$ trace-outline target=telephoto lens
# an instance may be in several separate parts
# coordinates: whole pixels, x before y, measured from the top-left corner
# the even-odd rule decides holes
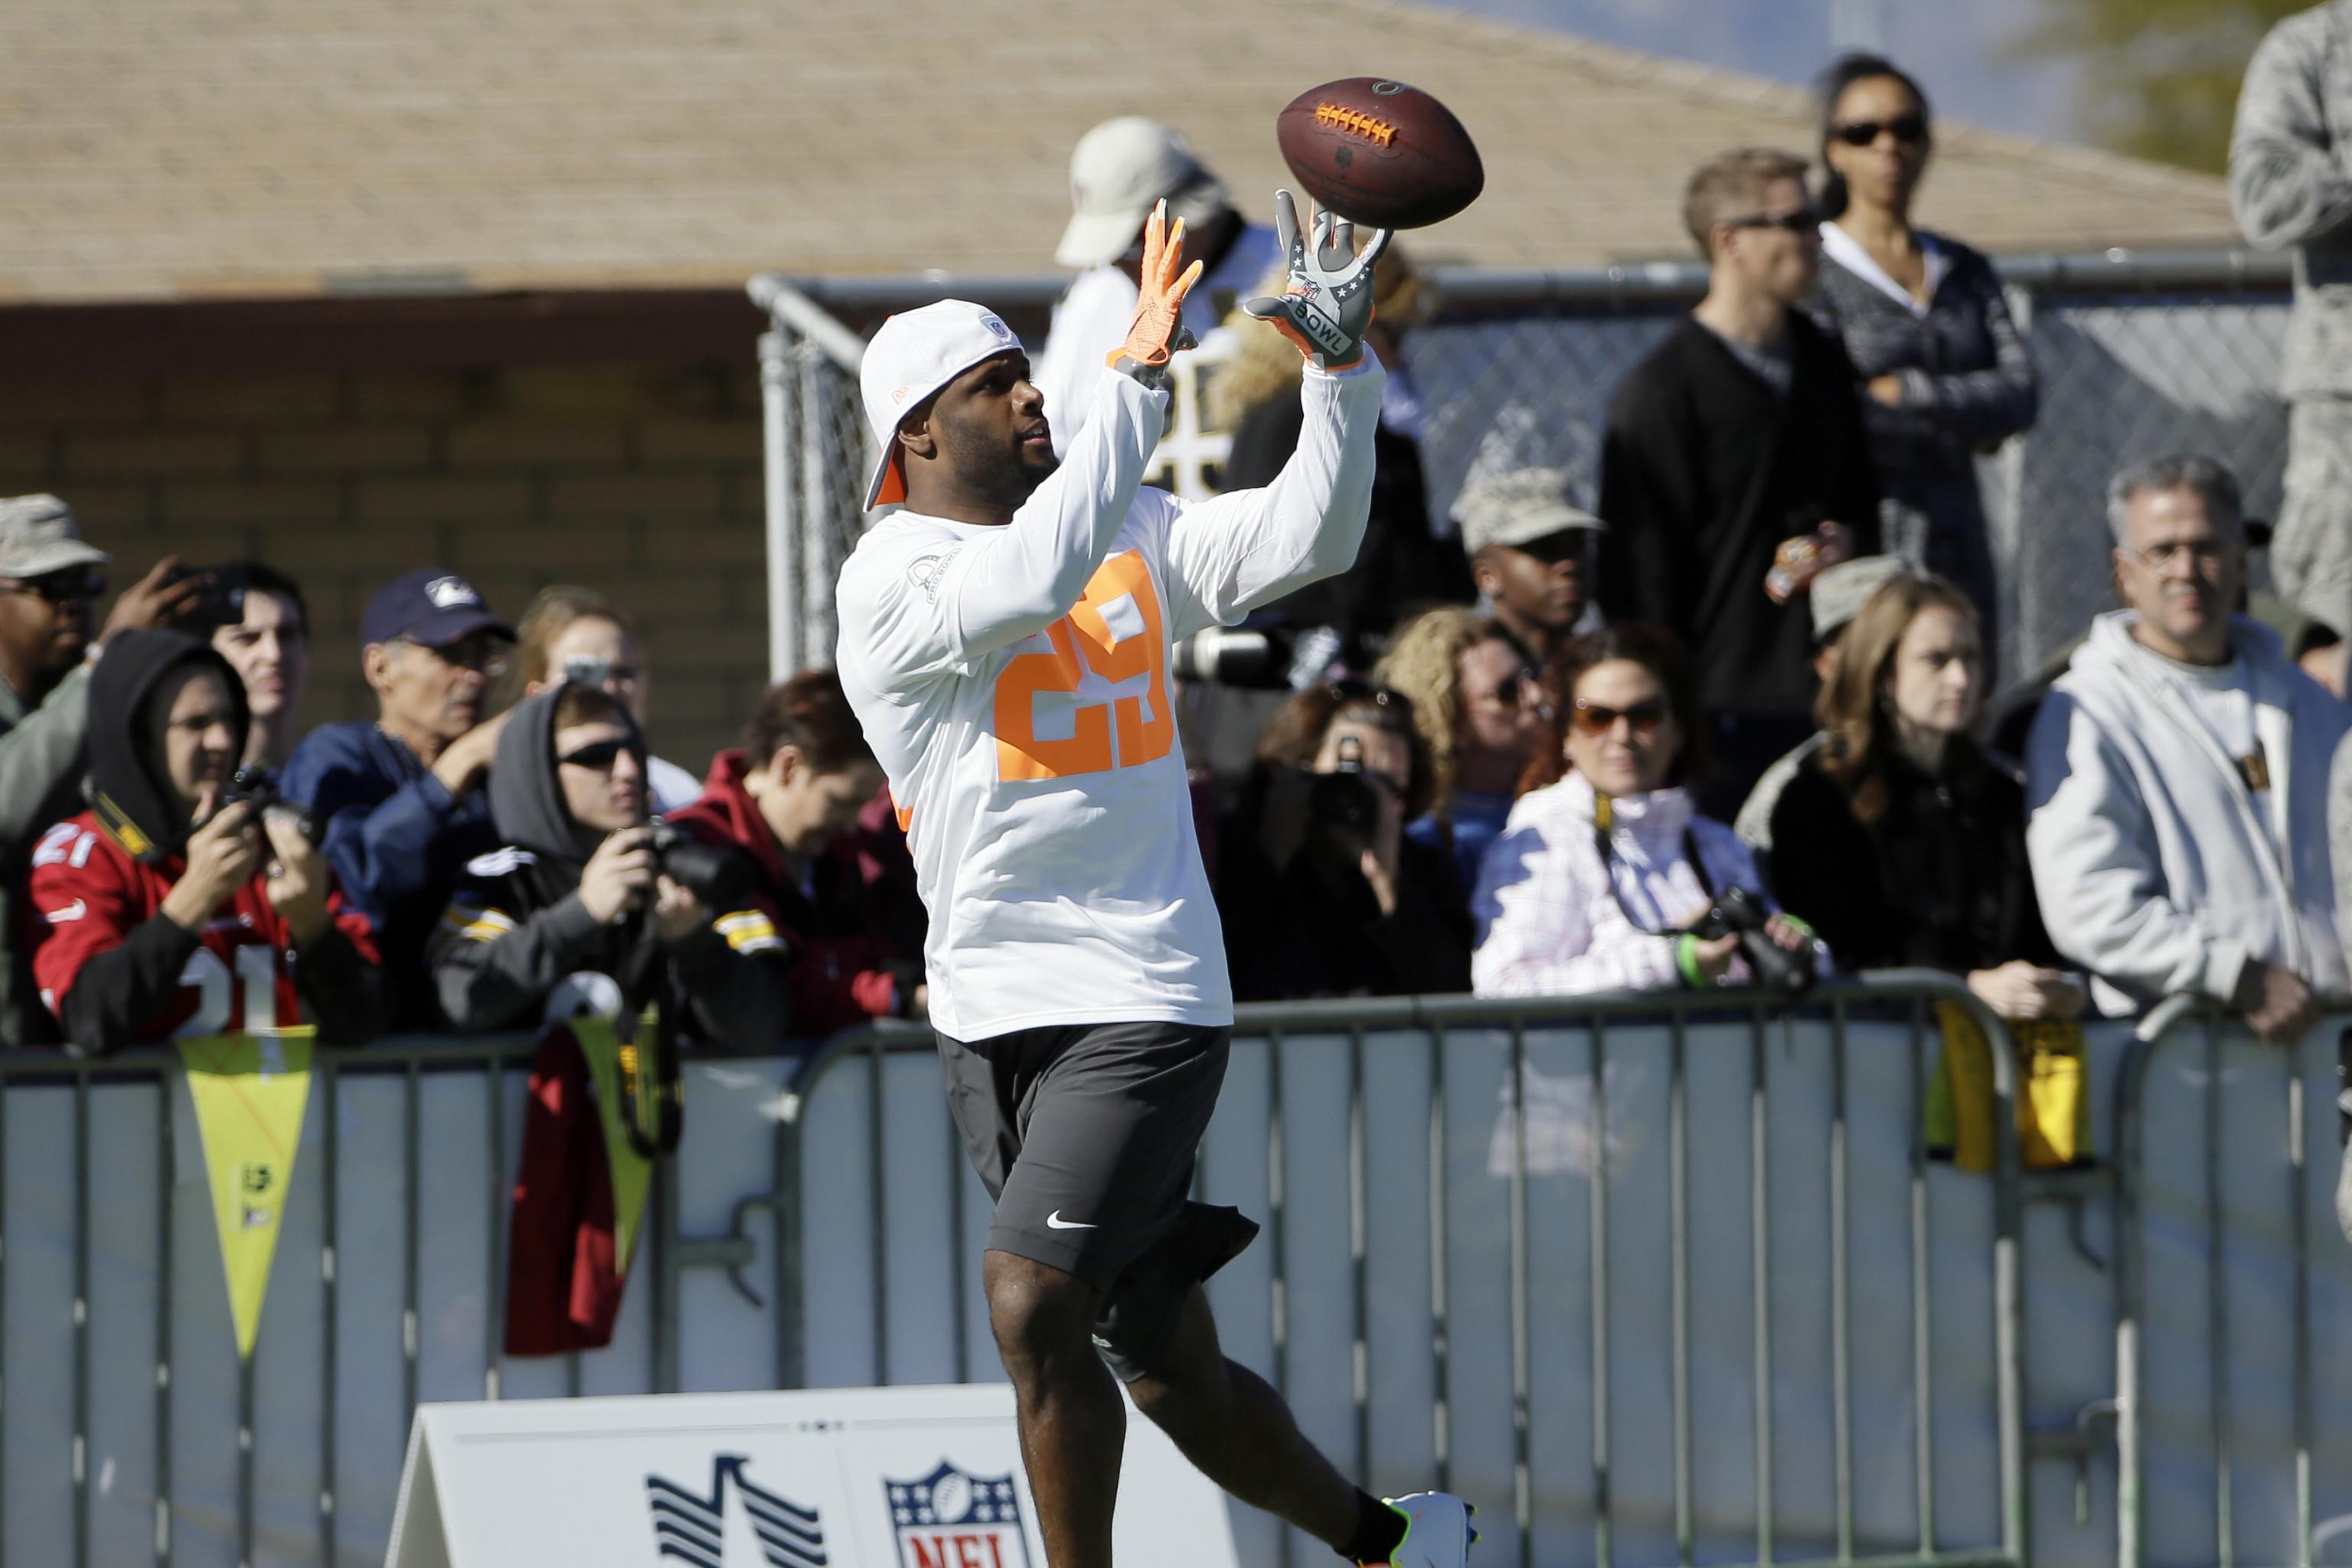
[[[1171,655],[1171,672],[1180,680],[1256,689],[1283,689],[1288,686],[1291,638],[1284,632],[1269,629],[1213,627],[1173,644]]]

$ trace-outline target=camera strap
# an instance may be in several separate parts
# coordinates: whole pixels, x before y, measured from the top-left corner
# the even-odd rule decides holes
[[[1595,793],[1594,843],[1602,863],[1604,879],[1612,898],[1634,930],[1643,935],[1669,936],[1684,934],[1676,930],[1654,930],[1647,926],[1626,905],[1614,879],[1618,860],[1613,845],[1613,803],[1611,797]],[[1711,903],[1717,893],[1704,864],[1693,829],[1687,825],[1682,834],[1684,854],[1705,896]]]

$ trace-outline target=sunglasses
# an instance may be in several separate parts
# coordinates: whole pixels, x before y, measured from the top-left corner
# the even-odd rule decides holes
[[[1496,684],[1493,695],[1494,700],[1507,708],[1517,708],[1523,695],[1537,678],[1535,671],[1523,669],[1507,676]]]
[[[6,584],[6,591],[31,594],[58,605],[95,599],[104,595],[109,583],[104,574],[91,569],[68,568],[64,570]]]
[[[1568,528],[1512,546],[1548,566],[1571,561],[1581,562],[1588,556],[1592,542],[1591,531],[1581,528]]]
[[[1635,739],[1648,739],[1669,716],[1666,705],[1658,700],[1648,700],[1622,710],[1598,705],[1580,699],[1573,703],[1573,723],[1582,734],[1598,738],[1611,733],[1621,719],[1627,721]]]
[[[1899,144],[1909,146],[1921,145],[1929,140],[1929,125],[1925,116],[1916,113],[1900,115],[1887,121],[1860,121],[1833,127],[1831,133],[1835,140],[1853,147],[1866,148],[1874,144],[1882,133],[1891,133]]]
[[[1819,212],[1809,206],[1782,215],[1756,214],[1727,221],[1727,226],[1737,229],[1779,229],[1796,235],[1816,235],[1822,221]]]
[[[624,751],[636,755],[636,748],[625,739],[614,739],[587,744],[558,758],[561,764],[577,766],[599,772],[609,772]]]

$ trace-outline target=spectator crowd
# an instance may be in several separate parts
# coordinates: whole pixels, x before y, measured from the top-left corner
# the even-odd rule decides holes
[[[1252,618],[1279,638],[1281,700],[1241,776],[1203,785],[1199,817],[1241,1000],[1465,991],[1497,995],[1801,984],[1808,973],[1902,966],[1948,972],[2026,1037],[2063,1052],[2072,1021],[2194,992],[2284,1041],[2347,988],[2352,885],[2352,713],[2308,655],[2346,630],[2342,395],[2318,344],[2342,306],[2307,301],[2289,368],[2295,447],[2276,574],[2301,614],[2295,647],[2248,612],[2251,525],[2233,474],[2200,456],[2160,453],[2115,474],[2106,500],[2117,607],[1989,719],[1997,581],[1974,462],[2033,423],[2040,395],[2026,339],[1985,257],[1911,217],[1936,145],[1927,92],[1887,60],[1849,57],[1825,77],[1815,157],[1736,149],[1691,174],[1682,216],[1709,269],[1706,295],[1614,389],[1589,510],[1553,468],[1482,473],[1433,518],[1417,454],[1423,416],[1404,344],[1427,314],[1421,283],[1400,251],[1381,263],[1376,349],[1389,364],[1371,524],[1355,568]],[[0,1039],[98,1052],[172,1037],[307,1024],[344,1045],[389,1030],[511,1028],[658,1006],[688,1047],[761,1053],[867,1018],[924,1016],[923,918],[887,786],[831,670],[809,669],[767,691],[734,748],[691,771],[657,756],[649,656],[622,603],[559,584],[508,621],[459,574],[420,564],[373,595],[355,649],[314,649],[300,584],[261,562],[158,566],[98,613],[109,559],[58,497],[0,501],[0,874],[14,908],[0,933]],[[1207,271],[1197,335],[1232,334],[1230,488],[1277,473],[1299,434],[1297,355],[1252,356],[1264,330],[1216,316],[1283,260],[1172,130],[1130,118],[1090,132],[1071,165],[1076,209],[1058,258],[1079,269],[1037,363],[1048,411],[1080,405],[1133,304],[1139,232],[1156,201],[1186,216]],[[2236,187],[2253,238],[2334,256],[2352,156],[2323,145],[2290,21],[2258,60],[2241,127]],[[355,658],[376,705],[372,718],[299,731],[312,659]]]

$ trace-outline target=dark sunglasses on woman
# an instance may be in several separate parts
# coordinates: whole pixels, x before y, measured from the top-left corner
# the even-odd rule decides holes
[[[1832,133],[1835,139],[1850,146],[1864,148],[1874,145],[1883,132],[1891,132],[1900,144],[1916,146],[1927,142],[1930,130],[1925,117],[1916,113],[1898,116],[1887,121],[1858,121],[1835,127]]]

